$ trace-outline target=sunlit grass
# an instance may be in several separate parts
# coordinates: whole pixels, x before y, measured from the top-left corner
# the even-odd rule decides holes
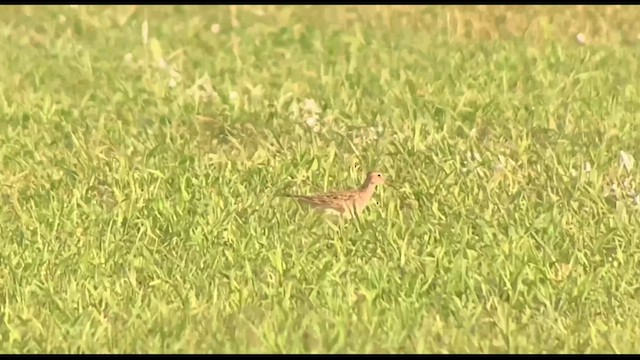
[[[161,7],[13,6],[0,11],[0,176],[0,237],[0,351],[4,353],[67,352],[368,352],[640,352],[640,250],[635,158],[640,158],[639,8],[626,6],[570,7],[273,7]],[[367,170],[381,170],[399,189],[382,188],[360,221],[333,224],[276,195],[283,192],[310,192],[359,186]]]

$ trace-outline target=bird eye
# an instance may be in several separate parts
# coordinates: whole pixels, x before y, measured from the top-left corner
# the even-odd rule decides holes
[[[381,174],[377,174],[378,177],[381,177]]]

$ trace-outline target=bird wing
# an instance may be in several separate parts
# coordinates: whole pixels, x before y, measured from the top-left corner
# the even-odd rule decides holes
[[[342,212],[346,210],[356,198],[356,194],[349,192],[336,192],[332,193],[313,195],[287,195],[300,201],[300,202],[315,206],[333,209],[337,211]]]

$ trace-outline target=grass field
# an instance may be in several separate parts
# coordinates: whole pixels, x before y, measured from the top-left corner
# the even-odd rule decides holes
[[[71,352],[144,353],[235,352],[405,352],[468,353],[640,352],[640,245],[635,158],[640,160],[640,8],[627,6],[571,7],[336,7],[189,7],[5,6],[0,13],[0,296],[0,353]],[[276,194],[283,192],[304,193],[357,186],[369,169],[380,169],[398,188],[382,187],[362,218],[342,223],[329,221]]]

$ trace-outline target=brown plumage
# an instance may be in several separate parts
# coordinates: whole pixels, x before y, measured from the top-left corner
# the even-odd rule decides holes
[[[361,187],[357,190],[333,192],[311,195],[298,195],[286,194],[285,196],[296,199],[300,203],[306,204],[316,210],[331,213],[342,216],[346,218],[351,218],[354,213],[354,209],[356,214],[360,215],[370,201],[375,191],[376,186],[384,184],[385,180],[383,175],[379,172],[370,172]]]

